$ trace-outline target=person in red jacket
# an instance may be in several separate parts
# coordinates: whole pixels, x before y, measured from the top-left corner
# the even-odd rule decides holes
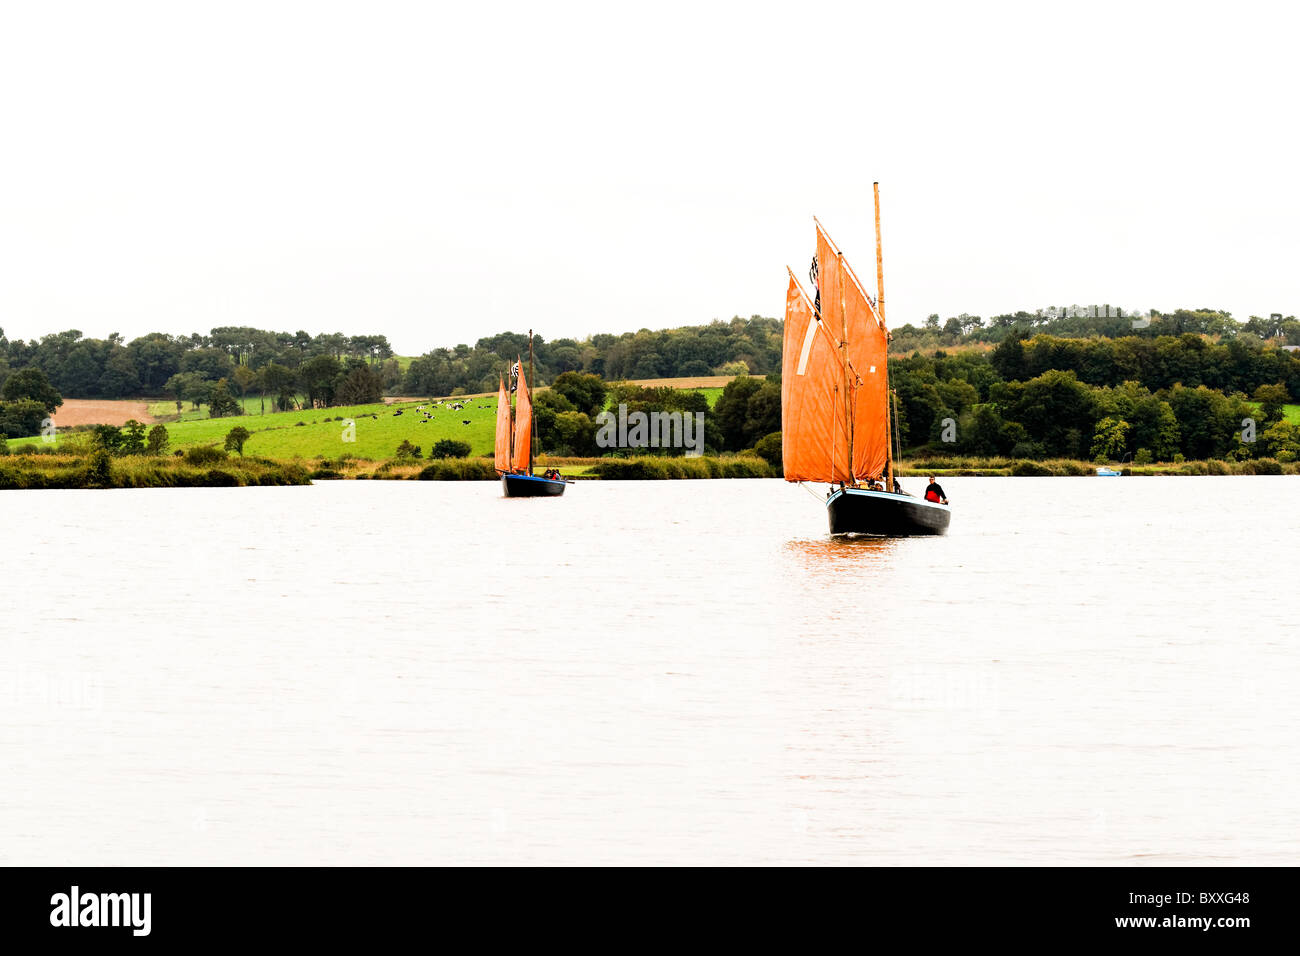
[[[937,482],[935,476],[929,476],[929,483],[924,494],[925,500],[944,504],[948,504],[948,501],[941,486]]]

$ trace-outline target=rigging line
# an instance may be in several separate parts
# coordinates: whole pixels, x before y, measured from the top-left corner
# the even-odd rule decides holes
[[[802,481],[796,482],[800,487],[819,501],[823,501],[823,497],[808,487],[806,482]]]

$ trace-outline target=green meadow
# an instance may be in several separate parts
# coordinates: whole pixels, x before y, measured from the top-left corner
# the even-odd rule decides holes
[[[448,438],[469,442],[473,456],[492,453],[495,433],[496,397],[469,399],[461,411],[451,410],[449,401],[440,406],[427,402],[354,406],[172,423],[167,426],[172,449],[201,444],[222,444],[228,431],[239,424],[252,434],[244,449],[245,454],[271,458],[337,457],[344,454],[375,460],[392,458],[403,440],[419,447],[425,455],[437,441]],[[432,418],[426,419],[420,408],[430,411]]]

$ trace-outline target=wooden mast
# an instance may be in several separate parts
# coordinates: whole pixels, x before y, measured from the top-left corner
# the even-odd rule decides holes
[[[877,274],[878,284],[877,311],[882,327],[885,322],[882,243],[881,239],[879,183],[874,181],[873,186],[877,256]],[[886,492],[894,491],[894,464],[892,448],[892,428],[893,396],[889,384],[887,350],[886,345],[886,407],[885,412],[887,461],[886,466]]]
[[[534,474],[534,452],[538,436],[537,427],[537,419],[532,406],[532,396],[534,372],[533,343],[533,329],[529,330],[529,352],[530,356],[529,375],[529,380],[527,385],[528,395],[530,402],[530,426],[532,433],[532,439],[529,444],[529,456],[528,473],[530,477]]]

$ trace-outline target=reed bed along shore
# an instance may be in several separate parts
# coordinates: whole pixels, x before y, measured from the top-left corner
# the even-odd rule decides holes
[[[958,457],[903,460],[898,467],[900,477],[951,476],[1068,477],[1073,476],[1095,476],[1100,463],[1068,459],[1030,460],[1003,458]],[[1137,465],[1129,463],[1107,465],[1127,476],[1300,475],[1300,463],[1283,463],[1273,459],[1264,458],[1239,461],[1227,461],[1215,459],[1174,462],[1159,462]]]
[[[138,455],[113,457],[104,452],[95,452],[88,455],[46,454],[23,454],[0,457],[0,489],[144,488],[149,487],[222,487],[303,485],[311,483],[308,471],[300,463],[251,458],[226,458],[202,464],[191,463],[183,457]]]
[[[0,489],[34,489],[181,487],[229,487],[306,484],[323,480],[495,481],[498,476],[491,457],[428,460],[411,458],[375,460],[350,456],[283,460],[229,455],[214,449],[190,450],[182,455],[111,455],[102,451],[72,453],[25,449],[17,453],[0,454]],[[556,467],[564,477],[582,480],[659,480],[781,478],[779,469],[752,455],[688,457],[652,456],[624,458],[538,458],[537,472]],[[900,478],[919,478],[927,476],[1044,477],[1096,476],[1097,463],[1066,459],[1030,460],[961,457],[905,460],[896,468]],[[1269,458],[1240,461],[1203,460],[1135,465],[1112,465],[1126,476],[1227,476],[1300,474],[1300,463],[1283,463]]]

